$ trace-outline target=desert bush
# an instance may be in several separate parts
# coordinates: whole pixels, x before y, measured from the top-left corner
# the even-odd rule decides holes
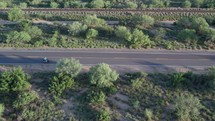
[[[49,89],[48,87],[50,94],[51,94],[55,96],[61,96],[64,90],[72,88],[74,84],[74,80],[69,76],[68,75],[58,74],[59,75],[52,77],[54,78],[51,78],[49,85]]]
[[[101,91],[95,90],[91,90],[89,93],[88,91],[87,100],[90,104],[97,105],[103,105],[104,104],[106,99],[106,95]]]
[[[39,98],[39,94],[38,96],[37,92],[33,91],[27,91],[29,92],[24,92],[19,94],[17,98],[13,103],[13,107],[16,108],[21,108],[27,105],[28,105],[35,100]]]
[[[30,78],[30,76],[23,71],[21,67],[17,67],[19,68],[14,68],[10,70],[5,71],[1,73],[0,74],[0,91],[5,92],[17,92],[15,93],[27,90],[29,90],[31,86],[29,82],[28,82]]]
[[[152,110],[148,109],[145,109],[144,114],[148,121],[152,121],[153,114]]]
[[[202,107],[202,106],[199,99],[191,94],[186,94],[182,93],[181,95],[177,96],[174,100],[174,109],[176,112],[176,114],[179,120],[183,121],[194,120],[198,120],[198,115],[199,117],[200,112],[199,112]]]
[[[56,67],[56,73],[65,75],[69,75],[71,77],[76,77],[80,72],[82,68],[82,66],[79,61],[79,60],[72,58],[64,58],[62,59],[61,59],[57,62]]]
[[[102,111],[98,111],[96,116],[98,121],[111,121],[111,114],[109,110],[105,108],[105,109],[100,110]]]
[[[118,73],[110,68],[108,64],[102,63],[103,64],[99,64],[94,66],[90,68],[90,73],[89,71],[90,76],[90,80],[91,84],[96,85],[98,87],[108,87],[113,86],[113,82],[114,82],[118,79],[119,75]]]

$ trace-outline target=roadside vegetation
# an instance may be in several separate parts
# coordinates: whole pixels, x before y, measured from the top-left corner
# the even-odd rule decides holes
[[[167,74],[157,73],[149,73],[141,72],[121,74],[120,75],[107,64],[103,63],[91,67],[88,72],[82,72],[82,66],[78,60],[71,58],[65,58],[58,61],[56,67],[55,71],[27,73],[23,71],[21,67],[17,67],[6,70],[0,72],[0,120],[42,120],[40,121],[48,120],[68,121],[89,120],[100,121],[123,120],[175,120],[182,121],[195,120],[210,121],[215,120],[214,111],[215,113],[215,67],[209,68],[207,72],[203,74],[197,74],[190,72],[176,72]]]
[[[215,19],[212,17],[181,17],[176,21],[172,24],[167,25],[163,24],[156,19],[148,15],[142,15],[138,16],[134,15],[128,20],[117,21],[117,24],[112,24],[104,19],[100,18],[95,15],[87,15],[79,21],[74,21],[66,24],[64,23],[54,22],[51,24],[40,24],[32,23],[36,20],[27,19],[30,17],[25,14],[18,8],[14,8],[7,12],[7,19],[16,23],[14,24],[9,24],[1,25],[0,29],[1,33],[0,46],[3,47],[33,48],[44,47],[74,48],[132,48],[136,49],[147,48],[180,49],[214,49],[215,39],[215,31],[212,27],[215,23]]]

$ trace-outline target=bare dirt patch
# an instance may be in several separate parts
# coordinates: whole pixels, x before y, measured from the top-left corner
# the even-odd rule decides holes
[[[114,105],[121,110],[126,110],[130,109],[130,106],[124,102],[128,102],[129,98],[125,95],[118,93],[116,94],[109,97],[108,96],[108,100],[112,102],[113,104]]]

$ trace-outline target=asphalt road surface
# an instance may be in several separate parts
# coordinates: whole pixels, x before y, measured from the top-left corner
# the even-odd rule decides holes
[[[69,58],[71,57],[79,59],[82,64],[87,65],[92,65],[100,63],[107,63],[111,65],[126,66],[133,66],[131,65],[140,66],[180,66],[199,66],[206,67],[215,65],[215,52],[200,52],[196,51],[188,52],[164,51],[146,51],[112,50],[104,50],[100,49],[96,50],[88,49],[90,50],[87,49],[83,50],[78,50],[54,51],[48,50],[50,51],[34,50],[0,50],[0,64],[42,64],[42,58],[47,57],[50,61],[51,62],[47,64],[55,64],[57,60],[61,59],[62,58]]]

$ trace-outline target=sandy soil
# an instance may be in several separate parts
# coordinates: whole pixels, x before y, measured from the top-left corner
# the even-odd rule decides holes
[[[182,72],[193,71],[195,73],[205,73],[207,69],[207,67],[193,67],[175,66],[148,66],[142,65],[144,66],[111,66],[111,68],[115,70],[120,74],[122,74],[132,72],[138,72],[143,71],[149,73],[167,73],[178,72]],[[3,70],[10,69],[8,68],[20,66],[27,72],[31,73],[45,71],[54,71],[55,67],[55,65],[53,64],[32,64],[24,65],[19,64],[21,65],[8,65],[0,66],[0,71]],[[82,70],[82,72],[88,72],[90,68],[90,66],[84,66]]]

